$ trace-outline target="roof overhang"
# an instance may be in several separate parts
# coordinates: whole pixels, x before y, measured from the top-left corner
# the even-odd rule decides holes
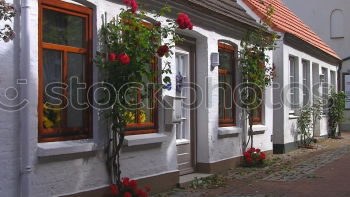
[[[285,33],[284,38],[284,43],[292,47],[308,54],[318,59],[333,65],[335,66],[339,66],[339,65],[342,61],[342,60],[327,53],[322,50],[303,40],[294,35],[289,33]]]

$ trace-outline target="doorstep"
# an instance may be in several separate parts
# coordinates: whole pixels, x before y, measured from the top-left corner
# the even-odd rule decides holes
[[[189,174],[180,176],[180,179],[178,185],[179,188],[183,188],[187,186],[193,181],[197,178],[197,179],[210,177],[214,175],[212,174],[196,173],[193,173]]]

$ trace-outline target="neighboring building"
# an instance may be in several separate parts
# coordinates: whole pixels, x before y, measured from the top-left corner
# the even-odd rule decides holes
[[[328,1],[310,0],[306,1],[300,0],[283,0],[287,7],[290,9],[299,17],[329,45],[343,60],[341,70],[339,73],[339,87],[341,90],[345,90],[344,84],[344,74],[349,75],[350,71],[350,27],[345,23],[350,17],[350,12],[347,11],[350,9],[350,2],[346,0],[336,0]],[[346,114],[346,118],[345,122],[340,124],[340,131],[350,131],[350,104],[349,106],[350,99],[349,90],[347,87],[347,102],[345,114]]]
[[[264,0],[265,4],[271,3],[275,10],[273,15],[271,28],[278,33],[281,37],[277,44],[277,48],[273,54],[274,59],[273,62],[276,68],[278,77],[274,81],[274,100],[273,105],[274,109],[273,128],[273,149],[274,153],[285,153],[298,147],[298,142],[300,139],[297,128],[297,120],[299,111],[302,106],[306,104],[311,104],[315,98],[321,98],[326,99],[330,88],[327,84],[331,84],[337,88],[337,70],[341,60],[333,50],[326,44],[309,28],[279,0]],[[246,9],[249,14],[253,16],[257,20],[266,17],[266,6],[261,5],[260,0],[238,0],[239,4]],[[328,132],[328,119],[325,109],[321,120],[317,124],[314,136],[327,136]],[[298,3],[303,8],[305,1]]]
[[[82,70],[89,70],[82,79],[92,83],[98,81],[98,68],[85,62],[83,57],[92,58],[99,46],[99,31],[106,13],[107,22],[117,15],[124,6],[121,0],[22,0],[22,5],[17,1],[7,0],[20,9],[14,23],[14,27],[18,36],[14,41],[0,46],[0,60],[2,67],[0,72],[1,108],[8,107],[0,113],[0,167],[0,196],[13,197],[21,196],[36,197],[63,196],[72,194],[72,196],[102,196],[109,184],[105,164],[104,145],[107,126],[97,110],[78,111],[69,106],[60,120],[64,120],[66,127],[59,125],[53,127],[51,122],[46,122],[44,99],[49,99],[42,88],[48,83],[58,81],[62,78],[61,68],[71,76],[83,76]],[[193,172],[216,173],[229,169],[239,163],[242,152],[242,139],[247,127],[241,109],[232,103],[239,103],[238,94],[232,95],[219,92],[219,83],[224,81],[233,85],[240,83],[240,74],[237,58],[241,40],[248,30],[260,26],[236,1],[224,0],[219,2],[215,0],[176,0],[167,2],[173,9],[173,19],[180,12],[188,13],[195,26],[193,31],[178,31],[186,40],[185,44],[178,45],[173,58],[168,60],[172,62],[172,83],[175,88],[176,73],[180,72],[188,77],[188,82],[196,82],[198,94],[185,90],[181,93],[190,101],[197,101],[198,107],[190,111],[180,109],[181,124],[166,123],[167,112],[160,106],[152,113],[146,113],[147,128],[130,131],[123,149],[121,154],[122,176],[128,176],[152,187],[154,192],[166,190],[176,186],[181,175]],[[254,128],[257,132],[254,141],[254,146],[265,151],[272,151],[273,109],[269,107],[272,102],[272,87],[265,90],[265,104]],[[330,70],[336,67],[310,57],[303,52],[290,52],[299,58],[302,53],[306,59]],[[211,54],[220,52],[220,67],[211,69]],[[159,9],[166,1],[146,0],[149,9]],[[173,90],[163,90],[162,98],[181,96]],[[282,67],[282,54],[280,50],[275,63]],[[326,57],[332,60],[337,59],[326,53]],[[287,50],[295,49],[279,43]],[[288,61],[289,52],[285,52],[285,60]],[[48,36],[48,31],[57,36]],[[281,68],[280,75],[287,70]],[[77,97],[67,91],[68,96]],[[272,62],[272,51],[269,55]],[[138,122],[142,127],[144,122]],[[286,141],[276,141],[280,144]],[[22,110],[19,104],[24,105]],[[280,140],[276,134],[275,139]],[[82,138],[86,140],[73,140]],[[91,43],[92,49],[88,47]]]

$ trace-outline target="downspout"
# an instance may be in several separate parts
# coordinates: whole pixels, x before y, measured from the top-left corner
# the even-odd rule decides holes
[[[20,97],[21,101],[28,100],[30,89],[29,91],[31,78],[30,75],[30,39],[31,41],[29,30],[30,32],[30,11],[29,0],[21,0],[20,33],[20,79],[26,80],[27,84],[20,86]],[[33,168],[30,159],[30,137],[29,133],[30,123],[28,118],[30,115],[29,105],[28,105],[19,111],[20,115],[20,126],[19,124],[20,132],[20,156],[21,160],[20,171],[20,197],[30,197],[30,186],[32,171]]]

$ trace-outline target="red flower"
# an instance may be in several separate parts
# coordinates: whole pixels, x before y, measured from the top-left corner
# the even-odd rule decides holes
[[[141,197],[146,197],[149,195],[147,193],[140,189],[138,190],[137,190],[136,194]]]
[[[130,57],[124,53],[122,54],[120,54],[119,57],[119,62],[122,64],[126,65],[130,63]]]
[[[261,154],[260,152],[260,157],[263,161],[266,157],[266,156],[263,152]]]
[[[124,197],[132,197],[132,194],[128,192],[125,192],[124,195]]]
[[[111,62],[115,62],[117,57],[118,56],[114,53],[110,53],[109,56],[109,61]]]
[[[136,1],[134,0],[132,0],[131,4],[132,10],[131,8],[132,12],[132,13],[136,13],[137,9],[138,9],[138,5]]]
[[[155,25],[155,27],[161,27],[161,22],[157,22]]]
[[[166,45],[162,45],[164,46],[161,46],[158,48],[157,53],[159,57],[163,57],[165,54],[169,52],[169,47]]]
[[[124,187],[128,187],[129,185],[129,178],[125,177],[124,179],[123,177],[122,183]]]
[[[151,187],[147,186],[145,186],[145,190],[148,192],[150,192],[151,191]]]
[[[193,28],[193,24],[192,24],[190,19],[189,19],[188,15],[184,13],[180,13],[178,16],[178,17],[176,21],[179,26],[180,29],[184,29],[189,28],[191,31]]]
[[[243,153],[244,157],[250,157],[251,156],[249,152],[245,152]]]
[[[251,153],[255,152],[255,148],[251,148],[247,151],[250,153]]]
[[[137,9],[138,9],[138,5],[136,1],[137,0],[123,0],[124,4],[128,5],[126,6],[131,6],[132,13],[136,13]]]
[[[131,180],[129,183],[129,187],[132,187],[130,188],[136,189],[137,187],[137,182],[135,180]]]
[[[249,158],[246,158],[246,161],[249,163],[253,162],[253,159],[251,157],[247,157]]]
[[[260,153],[262,151],[259,149],[254,150],[258,153]]]
[[[110,187],[111,191],[113,195],[118,195],[119,193],[118,187],[116,185],[112,184]]]

